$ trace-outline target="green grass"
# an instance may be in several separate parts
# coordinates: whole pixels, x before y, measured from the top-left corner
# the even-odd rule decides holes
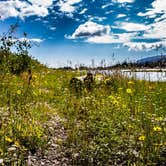
[[[73,165],[135,165],[139,166],[148,165],[165,165],[166,141],[166,89],[165,82],[149,82],[145,81],[131,80],[124,78],[117,73],[110,78],[106,78],[100,83],[94,83],[93,88],[89,90],[83,87],[78,95],[69,85],[70,79],[75,76],[80,76],[80,72],[53,70],[44,68],[39,71],[32,71],[32,80],[30,84],[27,83],[28,74],[24,73],[21,77],[9,74],[0,77],[0,115],[1,122],[0,127],[0,158],[4,159],[4,163],[10,165],[16,162],[20,165],[24,165],[26,155],[28,151],[34,152],[39,148],[46,149],[49,136],[47,132],[47,128],[43,128],[44,124],[53,116],[57,113],[65,119],[64,124],[67,135],[67,140],[63,144],[68,150],[68,156],[72,158]],[[11,147],[15,147],[15,151],[11,151]]]

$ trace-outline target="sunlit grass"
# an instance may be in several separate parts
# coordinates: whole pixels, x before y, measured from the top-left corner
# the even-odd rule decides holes
[[[24,72],[21,76],[16,76],[11,74],[7,74],[0,78],[0,88],[1,92],[0,97],[0,112],[1,116],[0,131],[0,159],[3,159],[5,164],[10,164],[16,162],[23,164],[25,160],[25,156],[28,151],[34,152],[42,147],[44,151],[47,146],[48,138],[47,128],[43,127],[50,117],[57,113],[65,119],[64,124],[67,134],[67,139],[64,145],[69,148],[69,153],[74,165],[118,165],[122,164],[127,165],[151,165],[156,164],[161,165],[165,162],[164,153],[165,155],[166,137],[165,119],[166,107],[166,87],[164,82],[155,82],[141,81],[132,79],[124,78],[117,73],[110,77],[105,76],[101,82],[93,84],[93,88],[89,90],[83,87],[79,96],[70,88],[69,83],[72,77],[82,75],[78,72],[55,70],[44,68],[39,71],[32,71],[32,81],[28,84],[28,73]]]

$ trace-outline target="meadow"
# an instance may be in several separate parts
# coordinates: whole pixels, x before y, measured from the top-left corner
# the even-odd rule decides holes
[[[66,140],[57,140],[57,144],[67,149],[65,156],[71,159],[71,165],[127,165],[131,166],[158,165],[165,165],[166,145],[166,89],[165,82],[152,82],[124,77],[118,71],[109,76],[104,76],[103,81],[96,81],[91,84],[90,88],[84,85],[80,87],[71,87],[70,82],[71,78],[78,76],[85,75],[88,71],[74,71],[54,70],[40,65],[38,68],[32,69],[32,72],[25,71],[18,75],[8,72],[0,74],[0,161],[1,165],[25,165],[28,153],[34,153],[40,149],[43,153],[49,147],[48,142],[50,137],[47,126],[47,122],[53,117],[57,115],[64,119],[63,124],[67,136]],[[102,77],[99,73],[94,77]]]
[[[110,75],[102,75],[97,73],[90,79],[83,82],[77,81],[71,82],[72,78],[87,75],[87,71],[71,70],[54,70],[47,67],[30,57],[28,51],[33,45],[26,40],[21,41],[13,36],[15,26],[12,26],[8,33],[1,37],[0,42],[0,116],[0,165],[15,166],[28,165],[29,156],[40,152],[41,155],[48,155],[45,153],[49,148],[51,139],[56,132],[49,122],[52,118],[56,121],[56,117],[63,119],[60,126],[64,132],[65,137],[56,139],[55,147],[60,146],[64,156],[69,159],[71,165],[110,165],[114,166],[125,165],[133,166],[156,165],[165,165],[166,145],[166,89],[165,82],[153,82],[127,77],[117,70]],[[26,32],[23,37],[27,37]]]

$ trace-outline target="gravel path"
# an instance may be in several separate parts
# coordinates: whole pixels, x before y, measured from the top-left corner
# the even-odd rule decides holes
[[[65,147],[61,146],[61,144],[66,138],[66,134],[63,125],[63,119],[62,119],[57,115],[56,115],[48,122],[47,126],[51,136],[49,143],[49,147],[44,153],[44,155],[39,149],[38,152],[32,155],[33,154],[29,154],[27,164],[27,166],[70,166],[71,164],[71,163],[70,159],[65,157],[66,152]]]

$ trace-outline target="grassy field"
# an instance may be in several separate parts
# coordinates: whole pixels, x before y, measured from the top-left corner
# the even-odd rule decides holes
[[[58,115],[65,119],[64,124],[68,139],[64,142],[58,139],[58,143],[67,148],[68,152],[67,156],[73,159],[71,165],[131,165],[135,166],[154,165],[165,165],[166,161],[165,157],[166,151],[166,82],[154,82],[140,81],[132,79],[124,78],[120,74],[116,73],[110,77],[106,77],[100,82],[94,82],[89,89],[84,85],[80,87],[71,87],[69,84],[71,78],[85,74],[87,72],[54,70],[45,68],[32,71],[32,78],[29,80],[30,74],[26,71],[19,76],[11,74],[1,74],[0,79],[0,162],[5,165],[25,165],[25,161],[28,151],[35,152],[40,148],[43,152],[47,147],[49,136],[47,129],[47,121],[58,113]]]

